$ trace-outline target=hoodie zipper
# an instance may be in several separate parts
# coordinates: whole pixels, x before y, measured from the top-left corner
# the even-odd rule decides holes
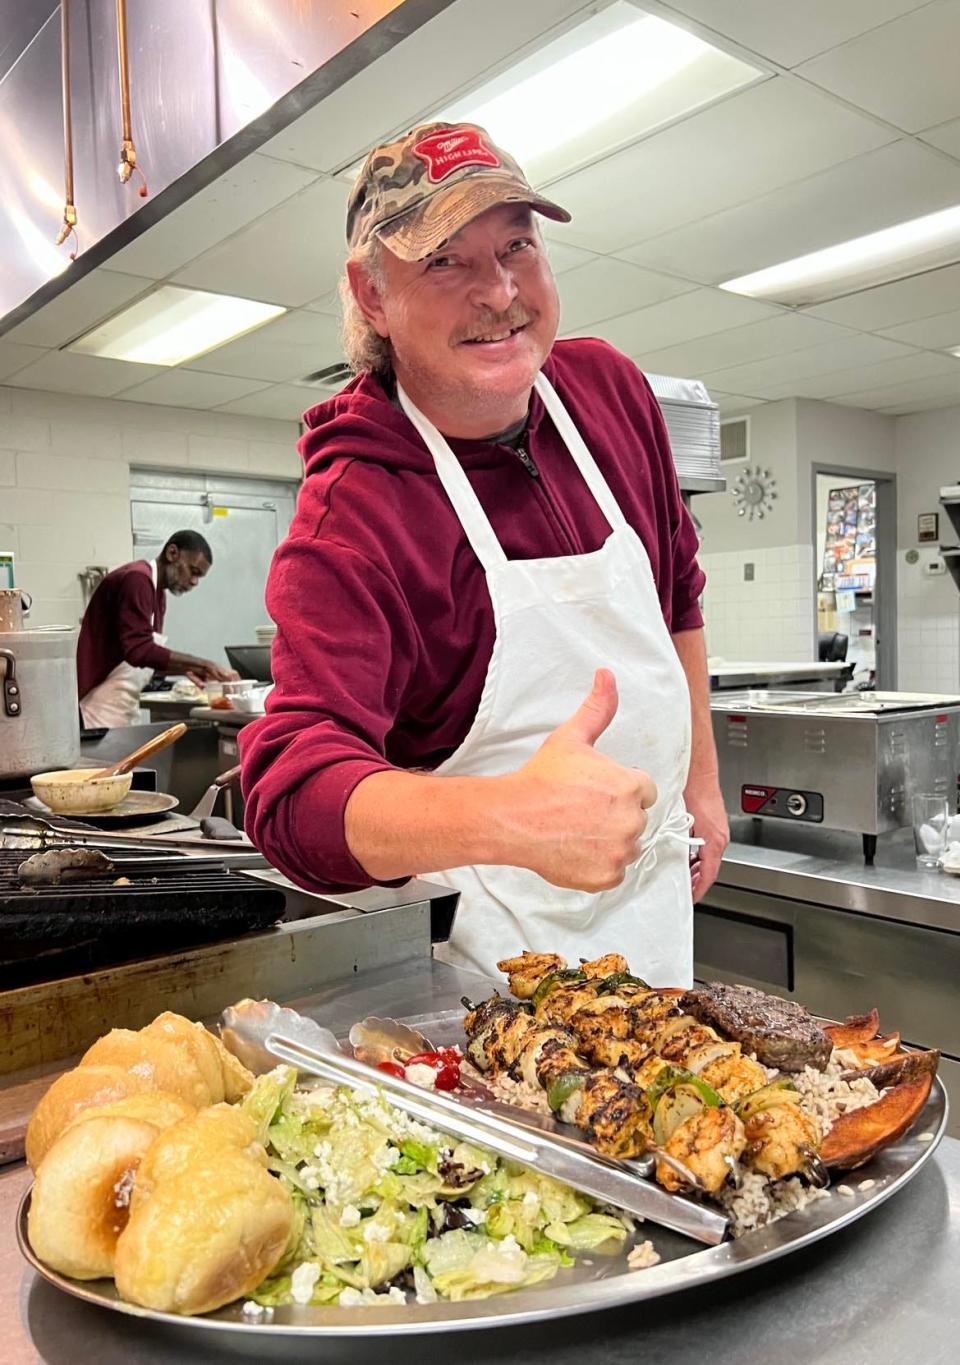
[[[542,481],[539,469],[524,442],[520,442],[517,446],[506,446],[517,458],[525,471],[539,490],[548,518],[552,522],[559,541],[565,546],[568,553],[576,553],[574,541],[567,526],[554,505]]]
[[[527,450],[525,445],[521,443],[515,447],[511,447],[519,460],[522,466],[529,476],[535,480],[539,480],[540,476],[539,470],[533,458]]]

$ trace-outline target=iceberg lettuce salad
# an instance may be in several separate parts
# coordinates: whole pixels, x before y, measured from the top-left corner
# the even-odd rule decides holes
[[[573,1263],[571,1251],[617,1252],[627,1236],[625,1221],[571,1188],[430,1128],[391,1106],[379,1090],[322,1087],[298,1090],[296,1071],[280,1066],[259,1079],[243,1103],[268,1154],[268,1165],[293,1196],[297,1216],[287,1251],[276,1269],[249,1297],[264,1309],[291,1303],[346,1306],[407,1302],[409,1294],[422,1303],[478,1299],[540,1283]]]

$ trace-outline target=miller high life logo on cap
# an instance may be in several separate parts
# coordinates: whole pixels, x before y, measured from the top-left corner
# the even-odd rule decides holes
[[[430,183],[438,183],[454,172],[466,166],[484,166],[497,167],[502,164],[495,152],[487,145],[479,131],[472,128],[461,128],[434,132],[419,140],[412,149],[427,165]]]

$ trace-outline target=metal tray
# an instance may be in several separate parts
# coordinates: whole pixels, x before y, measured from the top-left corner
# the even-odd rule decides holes
[[[191,1318],[147,1310],[120,1300],[112,1279],[81,1283],[58,1274],[41,1263],[30,1246],[27,1231],[30,1191],[23,1196],[18,1213],[17,1236],[21,1252],[41,1277],[76,1298],[131,1316],[168,1323],[195,1333],[225,1332],[294,1337],[359,1337],[469,1330],[554,1318],[611,1308],[707,1284],[794,1252],[855,1222],[906,1185],[931,1157],[946,1129],[948,1101],[941,1079],[937,1078],[924,1108],[909,1134],[841,1181],[854,1191],[847,1198],[833,1188],[831,1196],[731,1242],[708,1248],[669,1230],[642,1224],[616,1256],[602,1256],[594,1251],[541,1286],[471,1302],[356,1308],[290,1306],[275,1309],[270,1322],[245,1317],[239,1302],[207,1315]],[[649,1237],[662,1259],[659,1265],[640,1271],[630,1271],[626,1259],[629,1248]],[[405,1019],[443,1042],[439,1021],[455,1015]],[[933,1140],[920,1142],[919,1135],[933,1132]],[[875,1182],[867,1191],[860,1187],[869,1180]]]

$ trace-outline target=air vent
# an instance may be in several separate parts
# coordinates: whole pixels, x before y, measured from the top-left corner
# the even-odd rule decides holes
[[[749,416],[743,416],[723,421],[720,426],[721,463],[748,460],[750,451],[749,434]]]
[[[302,382],[333,391],[338,389],[354,375],[350,366],[343,362],[338,362],[304,376]]]

